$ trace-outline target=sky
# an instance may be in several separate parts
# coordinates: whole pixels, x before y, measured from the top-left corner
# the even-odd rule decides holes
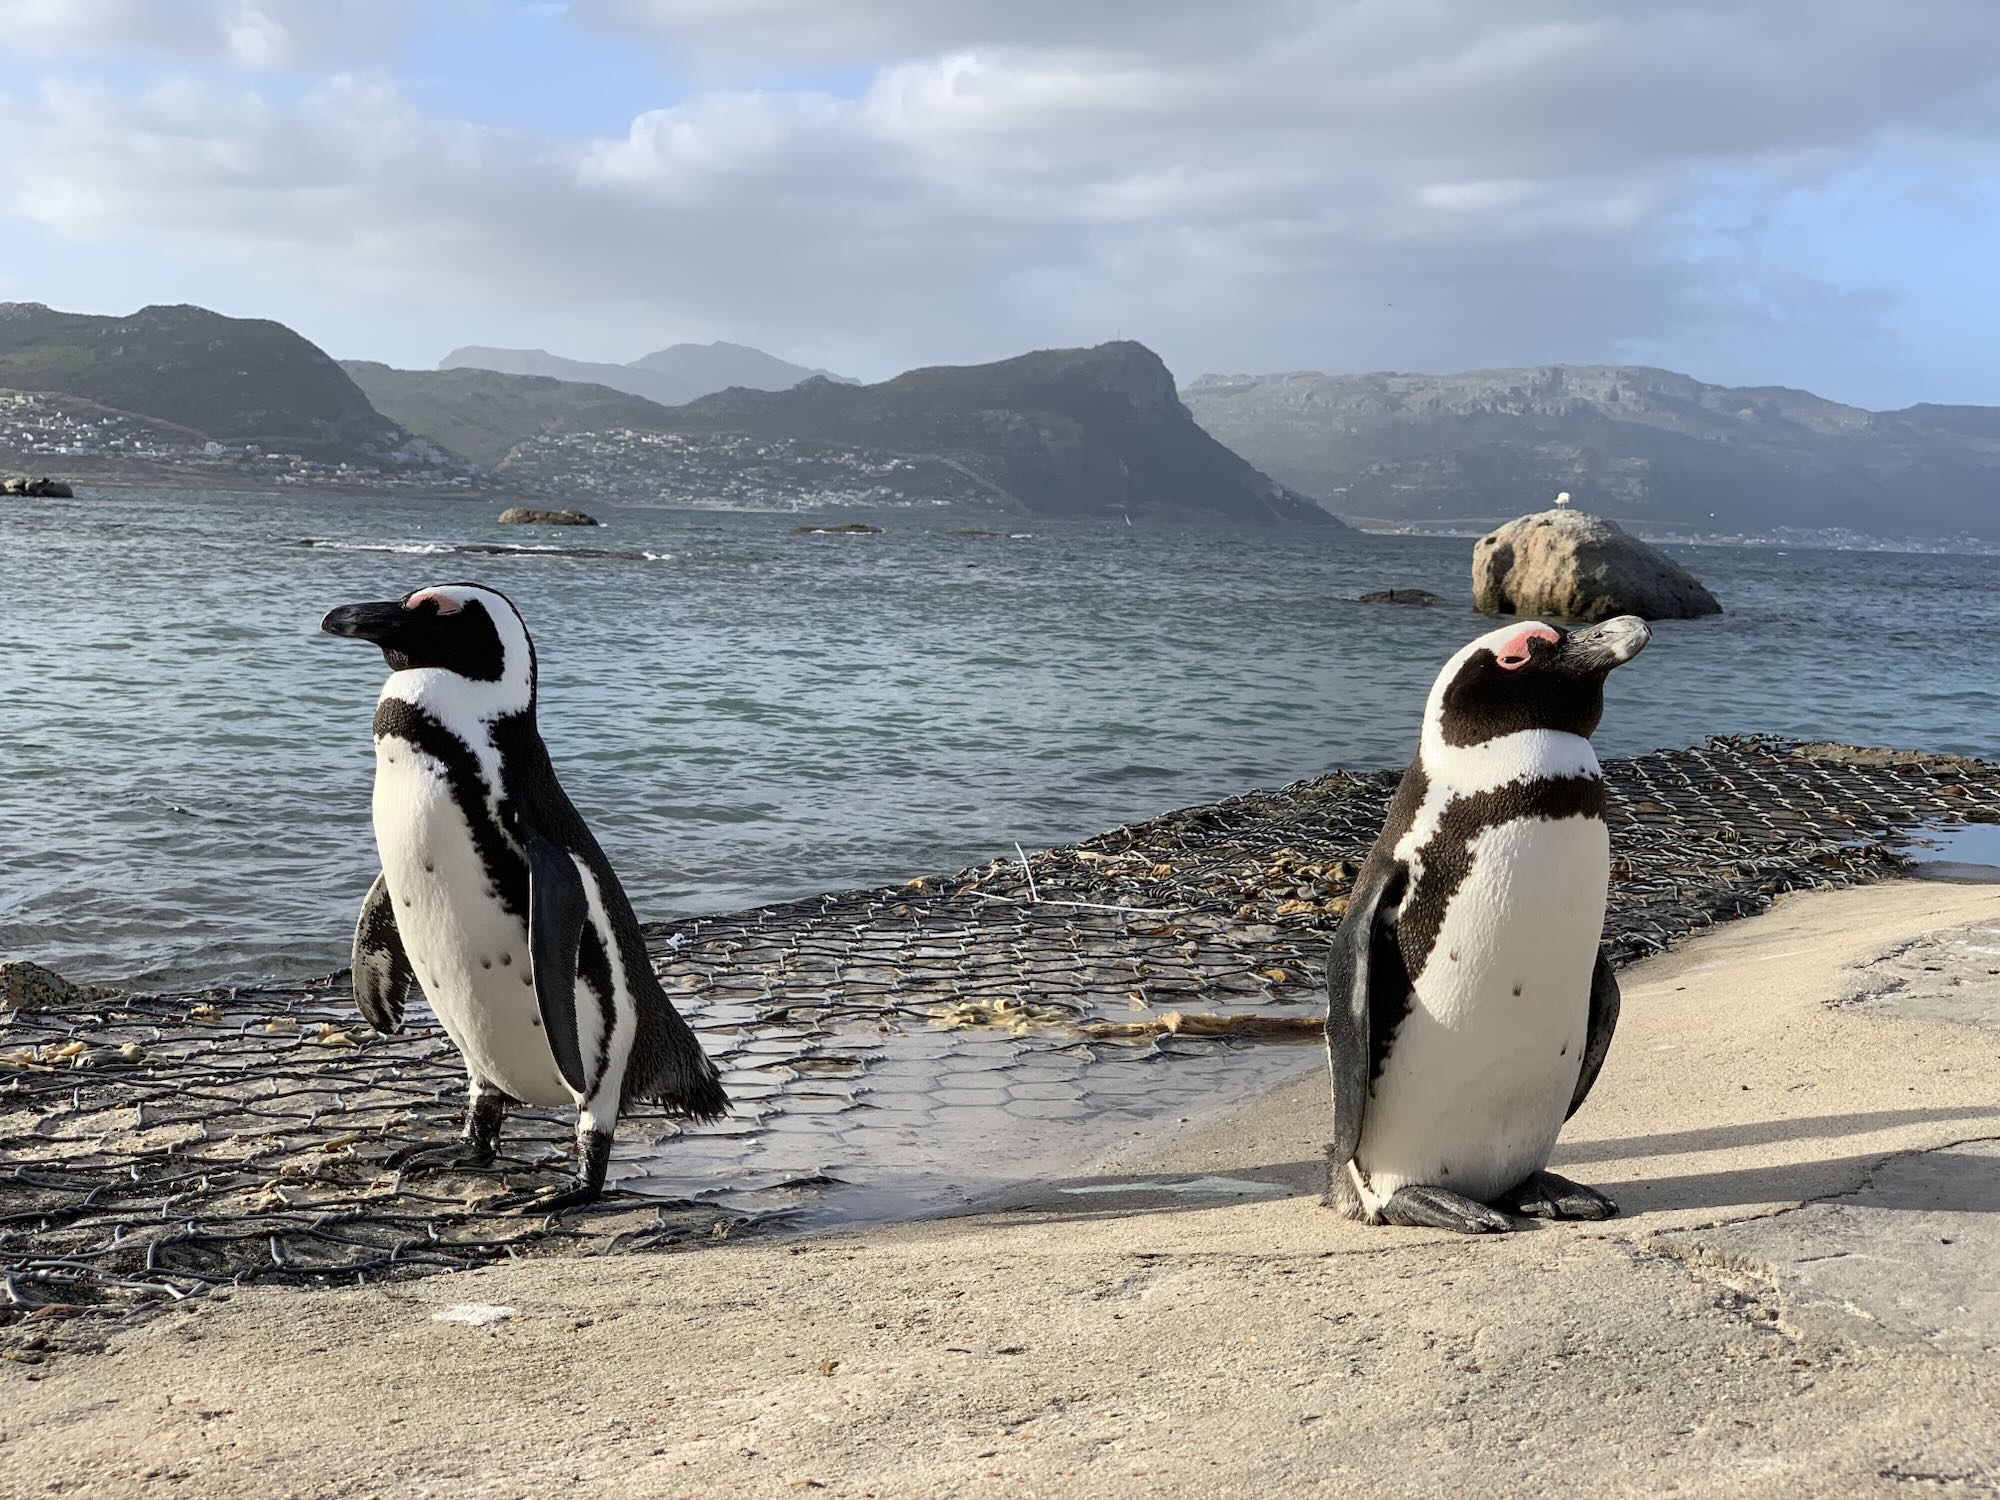
[[[625,361],[677,340],[729,339],[860,377],[1126,336],[1150,344],[1180,377],[1302,369],[1442,371],[1551,362],[1653,363],[1726,384],[1789,384],[1866,406],[2000,401],[2000,13],[1993,0],[815,0],[0,0],[0,297],[104,313],[175,301],[287,322],[334,354],[425,368],[462,343],[545,348],[579,359]]]

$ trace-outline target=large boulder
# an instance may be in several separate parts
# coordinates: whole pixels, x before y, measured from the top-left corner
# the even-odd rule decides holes
[[[537,509],[521,507],[512,507],[503,511],[498,519],[503,524],[563,526],[596,526],[602,524],[587,514],[578,511]]]
[[[1489,614],[1543,616],[1595,623],[1618,615],[1635,614],[1648,619],[1694,618],[1722,612],[1715,597],[1679,564],[1604,518],[1566,509],[1554,509],[1516,519],[1480,539],[1473,550],[1472,579],[1475,608]]]
[[[70,1005],[86,1004],[115,996],[116,991],[105,987],[77,984],[44,967],[26,960],[0,961],[0,1011],[55,1009]]]

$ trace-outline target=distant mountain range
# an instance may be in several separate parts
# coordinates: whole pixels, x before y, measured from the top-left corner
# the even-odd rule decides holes
[[[1785,388],[1727,388],[1647,367],[1547,366],[1434,376],[1404,374],[1207,376],[1179,391],[1158,356],[1136,342],[1037,352],[990,364],[919,369],[872,386],[840,381],[738,345],[679,345],[626,365],[586,365],[533,351],[457,350],[442,371],[404,371],[369,362],[338,363],[284,325],[185,306],[152,306],[122,317],[64,313],[34,303],[0,303],[0,391],[27,392],[0,425],[0,459],[40,471],[213,479],[477,489],[497,469],[504,484],[638,500],[755,506],[980,504],[1039,515],[1330,523],[1329,513],[1394,525],[1481,525],[1539,507],[1566,490],[1578,506],[1654,532],[1767,534],[1785,528],[1891,537],[2000,539],[2000,408],[1925,405],[1874,413]],[[632,390],[650,381],[673,405]],[[485,365],[511,362],[535,368],[508,374]]]
[[[1923,405],[1878,414],[1780,387],[1730,388],[1647,367],[1542,366],[1437,376],[1407,374],[1206,376],[1183,389],[1182,398],[1205,430],[1266,472],[1345,516],[1394,522],[1490,521],[1532,510],[1567,490],[1579,508],[1662,530],[1767,533],[1777,528],[1846,529],[1882,537],[2000,535],[2000,408]]]
[[[466,346],[452,351],[439,363],[439,370],[473,369],[599,385],[665,405],[681,404],[733,386],[762,390],[783,390],[817,376],[845,383],[855,383],[826,371],[798,366],[751,347],[720,342],[705,344],[679,343],[623,365],[572,360],[543,351]]]
[[[317,346],[276,321],[231,318],[190,305],[150,306],[123,317],[58,312],[38,303],[0,303],[0,389],[56,394],[170,425],[194,441],[246,444],[318,458],[381,457],[406,446],[410,435],[378,412],[347,374]]]

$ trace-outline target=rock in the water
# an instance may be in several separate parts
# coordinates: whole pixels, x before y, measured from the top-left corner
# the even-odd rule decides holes
[[[1358,602],[1369,604],[1385,604],[1402,606],[1425,607],[1438,605],[1444,602],[1440,596],[1425,590],[1388,588],[1361,595]]]
[[[0,494],[15,495],[30,498],[74,498],[73,488],[66,482],[48,477],[33,478],[23,475],[13,475],[0,480]]]
[[[1563,508],[1520,517],[1480,539],[1473,550],[1472,577],[1475,608],[1489,614],[1543,616],[1594,623],[1628,613],[1651,619],[1695,618],[1722,612],[1714,596],[1678,563],[1601,517]]]
[[[884,533],[882,527],[862,522],[851,522],[826,526],[800,526],[794,528],[795,534],[808,535],[831,534],[856,534],[875,535]]]
[[[0,961],[0,1011],[50,1009],[75,1004],[86,1004],[115,995],[117,991],[103,987],[75,984],[51,970],[26,960]]]
[[[502,512],[498,519],[504,524],[568,526],[597,526],[603,524],[583,512],[567,510],[548,510],[519,507],[511,507]]]

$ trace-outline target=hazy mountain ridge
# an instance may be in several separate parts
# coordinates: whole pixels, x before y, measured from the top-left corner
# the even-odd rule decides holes
[[[411,435],[376,410],[353,380],[318,347],[286,326],[269,320],[232,318],[190,305],[151,305],[127,316],[60,313],[39,303],[0,303],[0,388],[82,399],[96,406],[167,424],[215,442],[303,454],[311,458],[379,460],[407,447]]]
[[[816,376],[853,384],[848,378],[794,364],[749,346],[717,342],[709,344],[678,343],[625,364],[578,361],[544,351],[467,346],[454,350],[439,362],[439,370],[473,368],[514,375],[534,376],[599,385],[665,405],[678,405],[733,386],[764,390],[784,390]]]
[[[1403,521],[1506,517],[1570,490],[1579,506],[1629,521],[1730,531],[1844,528],[1887,536],[2000,535],[2000,408],[1922,405],[1878,414],[1784,387],[1735,388],[1711,385],[1674,372],[1635,366],[1544,366],[1433,376],[1407,374],[1206,376],[1184,388],[1182,398],[1205,429],[1277,478],[1345,515]]]
[[[444,370],[404,370],[369,361],[342,361],[342,366],[377,410],[403,426],[487,467],[499,468],[519,444],[530,439],[589,432],[625,430],[645,432],[666,431],[672,422],[666,407],[654,402],[610,387],[534,375],[505,374],[470,366]]]

